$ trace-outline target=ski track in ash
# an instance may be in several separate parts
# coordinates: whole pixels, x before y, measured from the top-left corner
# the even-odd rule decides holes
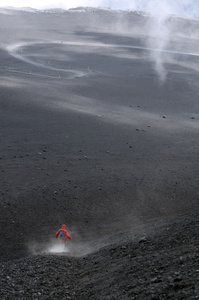
[[[127,45],[107,44],[100,43],[96,43],[88,42],[90,43],[80,42],[74,42],[54,41],[40,41],[36,42],[32,42],[18,43],[12,44],[7,47],[7,51],[8,51],[10,55],[20,60],[35,66],[40,67],[59,72],[63,72],[73,74],[73,78],[77,77],[81,77],[85,76],[90,73],[88,70],[83,70],[85,71],[73,69],[62,69],[51,66],[48,66],[28,58],[18,53],[19,49],[25,47],[39,45],[43,44],[48,45],[53,44],[70,46],[74,46],[81,47],[79,46],[90,47],[112,48],[116,48],[137,49],[150,51],[157,52],[161,52],[171,54],[175,54],[188,56],[199,57],[199,53],[185,52],[180,52],[168,50],[162,50],[153,48],[136,46]]]
[[[5,70],[10,72],[26,74],[30,76],[48,77],[55,78],[62,78],[60,74],[66,74],[63,79],[74,79],[80,77],[92,76],[98,73],[98,71],[91,71],[86,69],[82,70],[72,69],[62,69],[40,63],[33,60],[22,55],[19,51],[24,47],[39,45],[57,45],[66,46],[66,55],[67,53],[67,46],[109,48],[138,49],[150,51],[161,52],[186,56],[199,57],[198,53],[185,52],[181,52],[166,50],[162,50],[151,48],[137,46],[112,44],[96,43],[88,42],[90,43],[80,42],[68,42],[60,41],[54,40],[56,41],[42,41],[26,42],[22,42],[11,44],[6,48],[9,54],[14,57],[26,63],[42,68],[58,72],[58,76],[54,75],[40,74],[9,69]],[[175,116],[171,116],[169,123],[159,123],[159,115],[148,112],[139,112],[139,119],[136,117],[137,113],[135,109],[134,114],[134,122],[139,125],[140,119],[140,114],[142,114],[143,119],[150,121],[155,121],[154,126],[166,130],[181,130],[183,127],[185,131],[190,128],[195,128],[197,131],[199,127],[199,122],[192,123],[183,119],[178,119],[176,120]],[[133,111],[129,112],[128,108],[120,107],[115,107],[115,111],[112,109],[111,115],[107,115],[108,120],[113,122],[118,121],[124,122],[124,119],[126,124],[132,124],[132,117]],[[84,107],[84,104],[87,103],[87,99],[81,99],[81,105],[77,106],[72,103],[67,103],[67,109],[71,109],[79,112],[94,115],[104,115],[104,109],[103,106],[101,112],[98,106],[98,112],[96,112],[95,106],[88,106]],[[118,111],[123,112],[122,116],[125,115],[125,118],[121,118],[118,115]],[[60,103],[60,109],[64,109],[63,103]]]

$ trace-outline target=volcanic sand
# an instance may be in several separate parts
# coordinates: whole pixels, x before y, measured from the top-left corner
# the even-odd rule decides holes
[[[167,48],[160,52],[156,51],[157,38],[148,30],[151,19],[139,13],[88,9],[84,11],[30,12],[9,10],[1,12],[0,25],[1,31],[0,54],[0,98],[1,146],[0,151],[1,173],[1,260],[8,260],[30,254],[29,249],[35,245],[39,248],[53,238],[61,225],[65,223],[73,239],[73,249],[82,243],[81,253],[87,252],[87,244],[105,237],[112,243],[120,231],[160,219],[164,219],[198,209],[198,130],[199,126],[198,111],[198,22],[182,19],[174,19],[168,24],[173,28]],[[164,74],[158,74],[156,56],[163,61]]]

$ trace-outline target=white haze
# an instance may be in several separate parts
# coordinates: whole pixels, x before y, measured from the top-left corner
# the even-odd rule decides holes
[[[115,10],[133,10],[146,11],[155,16],[146,30],[146,35],[150,36],[146,41],[146,47],[154,49],[151,53],[150,57],[161,80],[164,81],[166,77],[165,60],[165,50],[167,50],[172,36],[172,28],[167,26],[166,18],[170,15],[174,15],[195,18],[199,16],[199,0],[59,0],[10,0],[0,0],[0,7],[10,6],[15,7],[29,7],[39,9],[48,9],[57,8],[68,9],[81,6],[84,7],[100,7],[109,8]],[[128,31],[132,31],[130,27]]]
[[[113,9],[128,10],[144,10],[154,14],[160,14],[164,15],[171,14],[190,17],[197,17],[199,14],[199,0],[42,0],[44,1],[36,0],[0,0],[0,7],[12,6],[13,7],[29,7],[39,9],[59,8],[66,9],[74,8],[79,6],[90,7],[105,7]]]

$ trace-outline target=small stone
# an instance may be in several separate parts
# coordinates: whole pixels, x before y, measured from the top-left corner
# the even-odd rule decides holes
[[[124,250],[128,248],[126,246],[122,246],[121,249]]]
[[[146,237],[142,237],[139,241],[139,243],[143,243],[148,241],[147,240]]]

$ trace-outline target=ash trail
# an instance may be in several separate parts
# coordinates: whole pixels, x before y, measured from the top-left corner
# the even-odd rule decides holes
[[[172,54],[177,54],[196,57],[199,57],[199,53],[188,52],[174,51],[166,49],[159,49],[147,47],[138,46],[124,45],[126,44],[121,45],[113,44],[93,43],[91,42],[87,43],[81,42],[67,42],[53,41],[47,42],[43,41],[45,42],[34,42],[22,43],[12,44],[7,47],[7,52],[8,50],[9,54],[18,59],[28,63],[39,67],[43,67],[48,69],[63,72],[72,72],[78,75],[79,76],[83,76],[88,72],[77,70],[71,69],[73,70],[67,70],[60,68],[56,68],[52,66],[48,66],[28,58],[18,53],[19,50],[24,47],[39,45],[43,44],[48,45],[53,44],[70,46],[74,46],[81,47],[79,46],[90,47],[94,47],[113,48],[117,48],[136,49],[145,50],[157,52],[162,52]]]

